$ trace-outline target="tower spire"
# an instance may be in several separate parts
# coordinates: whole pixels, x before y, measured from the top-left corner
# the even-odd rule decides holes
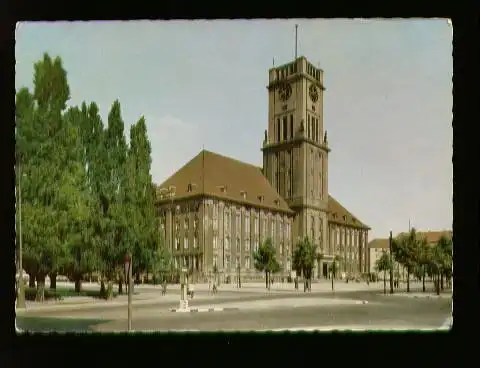
[[[298,24],[295,24],[295,61],[297,58],[297,53],[298,37]]]

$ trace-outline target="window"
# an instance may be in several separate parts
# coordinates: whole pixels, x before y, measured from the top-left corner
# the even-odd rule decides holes
[[[225,229],[230,230],[230,213],[228,209],[226,209],[225,212]]]
[[[236,230],[237,236],[239,236],[241,227],[240,214],[241,213],[237,212],[236,217]]]
[[[249,239],[245,239],[245,243],[244,248],[245,246],[245,252],[249,252],[250,250],[250,241]]]
[[[225,239],[225,244],[224,242],[225,246],[225,250],[228,251],[230,250],[230,242],[228,237],[226,238]]]
[[[287,117],[285,117],[287,116],[283,117],[283,140],[287,140],[288,139],[287,130]]]
[[[259,247],[259,243],[258,239],[255,239],[254,242],[254,251],[257,252]]]
[[[189,220],[187,216],[184,221],[184,228],[185,232],[188,232],[189,226]]]
[[[294,134],[293,136],[293,114],[290,114],[290,138],[293,138]]]
[[[283,241],[280,245],[279,250],[279,255],[282,256],[283,254],[283,248],[284,246]]]
[[[194,236],[193,243],[193,247],[196,248],[198,247],[198,240],[197,236]]]
[[[307,115],[307,136],[310,140],[311,135],[311,131],[310,126],[311,126],[310,115]]]
[[[272,242],[275,238],[275,223],[274,219],[271,219],[271,236]]]
[[[247,212],[245,215],[245,233],[246,237],[249,237],[250,235],[250,216]]]
[[[224,268],[229,269],[230,269],[230,255],[226,255],[225,257],[225,261]]]
[[[217,240],[217,235],[214,235],[213,238],[213,249],[217,249],[217,244],[218,238]]]
[[[215,255],[213,257],[213,264],[214,266],[218,266],[218,257],[219,256]]]
[[[241,250],[240,249],[240,239],[238,236],[236,239],[236,253],[239,254]]]
[[[186,235],[184,238],[184,249],[188,249],[188,244],[189,246],[188,242],[188,238]]]
[[[176,234],[175,239],[175,249],[178,250],[180,249],[180,239]]]
[[[257,236],[258,236],[259,230],[259,225],[258,216],[255,216],[254,225],[254,235]]]
[[[276,130],[276,141],[279,142],[280,140],[280,120],[278,117],[277,121]]]
[[[251,257],[247,256],[245,258],[245,268],[249,269],[250,267],[250,258]]]

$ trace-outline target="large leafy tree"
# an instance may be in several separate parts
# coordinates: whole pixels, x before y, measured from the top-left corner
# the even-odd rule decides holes
[[[441,255],[440,268],[440,286],[443,291],[444,285],[444,278],[450,280],[452,276],[453,249],[453,243],[451,238],[447,238],[446,236],[442,236],[439,240],[436,246],[439,248],[439,254]]]
[[[36,275],[39,300],[43,300],[45,276],[49,273],[53,282],[66,257],[66,246],[72,231],[69,219],[71,209],[78,200],[74,198],[77,184],[82,182],[82,170],[78,171],[78,133],[62,116],[70,94],[66,74],[60,58],[51,59],[46,53],[44,59],[34,64],[34,89],[32,102],[24,89],[20,91],[18,100],[20,111],[29,105],[33,107],[29,113],[23,115],[24,119],[17,119],[18,143],[19,156],[24,163],[22,179],[22,188],[24,215],[25,254],[31,269]]]
[[[141,272],[152,273],[154,263],[159,262],[158,256],[163,253],[157,252],[159,245],[159,235],[154,199],[155,201],[155,190],[150,172],[151,168],[151,147],[148,137],[145,119],[143,117],[135,124],[131,126],[130,133],[130,145],[127,158],[127,166],[128,174],[126,177],[126,190],[125,195],[126,211],[130,220],[129,227],[130,237],[132,244],[133,264],[137,281],[139,281]]]
[[[418,243],[417,256],[417,266],[418,274],[422,280],[422,291],[424,292],[426,291],[425,280],[428,268],[432,258],[432,250],[428,244],[426,238],[421,238]]]
[[[407,292],[410,292],[410,276],[418,264],[418,249],[419,249],[417,233],[415,228],[412,228],[409,233],[405,234],[400,234],[397,238],[393,239],[392,244],[392,250],[396,261],[400,264],[406,269],[407,273]]]
[[[75,281],[75,291],[80,292],[82,279],[85,274],[93,272],[98,269],[99,265],[94,239],[95,227],[95,222],[98,211],[97,198],[96,194],[89,178],[92,174],[92,163],[91,156],[93,151],[91,147],[92,141],[95,142],[95,137],[88,137],[86,133],[91,120],[85,104],[83,104],[81,110],[76,107],[69,110],[65,115],[65,119],[75,130],[77,137],[76,165],[74,171],[77,182],[73,182],[64,189],[71,189],[70,201],[66,203],[70,214],[62,219],[70,230],[70,235],[67,239],[67,257],[63,270]]]
[[[388,253],[384,251],[380,257],[376,262],[375,264],[375,268],[377,272],[383,272],[384,288],[384,294],[386,294],[386,276],[387,272],[391,269],[392,265],[390,261],[390,257]]]
[[[113,103],[108,118],[108,126],[104,133],[101,146],[99,150],[103,160],[99,172],[99,202],[100,212],[97,227],[99,256],[101,260],[101,272],[108,282],[107,298],[111,298],[113,294],[112,282],[121,264],[128,247],[128,220],[124,202],[127,152],[127,146],[124,134],[124,123],[121,116],[121,108],[118,100]],[[106,291],[102,276],[101,290]]]
[[[254,253],[254,266],[257,271],[265,272],[266,282],[266,288],[270,290],[270,277],[271,273],[277,272],[280,270],[280,266],[277,260],[276,255],[276,251],[271,239],[272,238],[267,238],[258,248]]]
[[[300,241],[299,241],[294,252],[293,257],[293,269],[298,273],[302,274],[306,282],[310,284],[311,280],[314,266],[317,258],[316,251],[314,246],[309,239],[310,238],[306,238]]]

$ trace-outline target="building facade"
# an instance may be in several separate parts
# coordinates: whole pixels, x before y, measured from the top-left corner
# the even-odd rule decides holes
[[[199,275],[208,272],[216,265],[219,272],[229,276],[239,273],[253,273],[253,252],[267,236],[272,239],[285,272],[289,273],[295,244],[301,239],[308,237],[316,247],[319,260],[314,268],[314,277],[327,277],[328,266],[335,258],[339,259],[341,272],[355,274],[369,272],[368,228],[328,194],[328,156],[330,152],[327,135],[323,123],[323,70],[314,67],[305,57],[300,57],[292,62],[269,70],[268,97],[268,122],[262,147],[263,161],[262,169],[204,150],[164,183],[159,186],[158,207],[166,241],[178,261],[193,268]]]

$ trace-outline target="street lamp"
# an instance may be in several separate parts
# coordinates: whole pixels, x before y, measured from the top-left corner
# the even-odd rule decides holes
[[[17,298],[17,302],[16,307],[20,309],[24,309],[26,307],[25,302],[25,294],[23,276],[23,265],[22,260],[23,256],[22,241],[22,215],[21,208],[22,210],[21,193],[21,176],[20,164],[17,155],[18,183],[18,228],[19,232],[18,267],[18,279]]]
[[[390,229],[389,240],[389,248],[390,268],[389,266],[390,274],[390,294],[392,294],[394,293],[393,286],[393,263],[392,244],[392,240],[393,242],[392,236],[392,232]]]
[[[238,276],[237,280],[238,288],[241,288],[241,284],[240,267],[240,261],[238,256],[237,258],[237,278]]]

